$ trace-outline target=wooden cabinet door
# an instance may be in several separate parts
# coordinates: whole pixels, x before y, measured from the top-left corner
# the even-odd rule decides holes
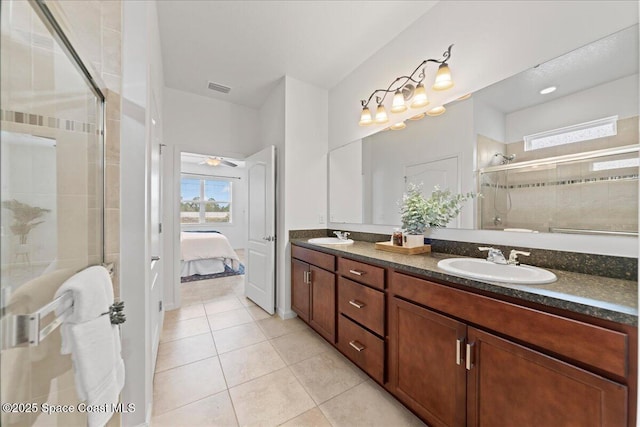
[[[467,410],[468,426],[482,426],[491,427],[500,426],[537,427],[541,426],[618,427],[627,426],[627,387],[540,353],[482,331],[468,327],[468,340],[472,355],[472,364],[468,374],[468,405]]]
[[[335,343],[336,317],[336,278],[335,274],[311,265],[310,267],[311,279],[311,305],[309,323],[314,329],[332,343]]]
[[[310,266],[306,263],[296,259],[292,259],[291,286],[292,310],[297,313],[300,318],[306,322],[309,323],[310,305],[310,289],[311,285],[307,282],[307,278]]]
[[[449,426],[465,426],[466,369],[462,357],[462,348],[466,330],[465,324],[418,306],[396,298],[391,298],[389,340],[390,338],[390,380],[392,389],[400,399],[432,427]]]

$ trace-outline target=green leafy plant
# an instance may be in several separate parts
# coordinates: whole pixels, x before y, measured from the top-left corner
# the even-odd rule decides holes
[[[460,213],[463,203],[472,198],[476,197],[476,194],[471,192],[464,194],[455,194],[448,190],[440,190],[438,186],[434,187],[434,190],[429,198],[425,198],[421,192],[421,186],[410,183],[407,188],[407,192],[404,194],[401,206],[402,224],[403,229],[409,234],[423,234],[426,228],[446,227],[447,224]]]
[[[7,200],[2,202],[2,207],[9,210],[13,213],[13,223],[10,227],[11,231],[16,235],[20,236],[20,244],[26,244],[29,232],[38,225],[45,221],[40,221],[34,222],[50,211],[49,209],[31,206],[13,199],[14,200]]]

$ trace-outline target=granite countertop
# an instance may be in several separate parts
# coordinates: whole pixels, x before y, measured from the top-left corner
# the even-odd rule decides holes
[[[455,276],[437,267],[437,263],[442,259],[456,257],[455,255],[439,253],[429,253],[417,255],[406,255],[377,250],[373,243],[356,241],[353,245],[338,246],[310,244],[304,239],[292,239],[292,243],[304,247],[365,262],[374,263],[401,271],[420,275],[490,292],[567,310],[637,327],[638,319],[638,283],[634,281],[617,279],[552,269],[548,269],[556,275],[558,280],[552,284],[532,285],[512,284],[477,280]]]

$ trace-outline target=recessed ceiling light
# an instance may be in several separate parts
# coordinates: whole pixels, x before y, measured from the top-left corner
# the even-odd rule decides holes
[[[556,91],[557,87],[553,86],[551,86],[546,88],[545,88],[540,91],[540,94],[545,95],[545,94],[549,94],[555,91]]]

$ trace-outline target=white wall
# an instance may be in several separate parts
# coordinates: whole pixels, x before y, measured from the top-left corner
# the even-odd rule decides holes
[[[431,107],[451,101],[465,94],[470,93],[581,46],[632,25],[638,22],[638,2],[611,1],[500,2],[472,1],[440,2],[397,37],[383,47],[331,90],[329,94],[329,149],[338,147],[381,130],[382,126],[359,127],[358,120],[361,109],[359,100],[368,97],[373,89],[387,86],[394,77],[405,74],[425,58],[439,58],[442,51],[451,43],[455,43],[450,64],[456,87],[441,93],[430,92]],[[633,239],[624,239],[577,236],[562,236],[562,239],[546,234],[523,237],[505,233],[470,230],[441,229],[431,233],[437,238],[465,241],[513,245],[625,256],[638,256],[638,243]],[[389,233],[390,227],[352,224],[350,230]],[[399,121],[415,114],[416,110],[393,116]],[[429,80],[434,74],[435,68],[431,67],[427,70]]]
[[[181,166],[182,173],[193,173],[203,175],[215,175],[215,177],[230,177],[235,178],[239,177],[241,179],[229,179],[232,184],[231,204],[232,202],[231,215],[231,223],[218,223],[196,224],[193,225],[185,224],[181,226],[182,230],[215,230],[220,232],[225,235],[234,249],[244,249],[246,244],[247,232],[247,215],[248,193],[246,181],[246,172],[245,168],[239,167],[234,168],[224,167],[219,167],[214,169],[210,166],[184,162]]]
[[[274,88],[259,111],[261,141],[263,146],[275,145],[277,150],[277,255],[276,278],[276,306],[279,317],[288,318],[296,315],[291,311],[289,230],[325,227],[327,222],[320,224],[320,216],[327,217],[327,175],[326,171],[328,141],[327,137],[328,121],[327,111],[328,95],[326,90],[286,76]]]
[[[284,215],[284,228],[278,232],[279,241],[286,243],[285,251],[279,251],[277,293],[277,312],[283,319],[294,315],[291,310],[290,261],[288,239],[289,230],[321,228],[326,226],[327,204],[328,103],[328,91],[287,76],[285,80],[285,153],[284,159],[285,175],[284,186],[279,187],[283,190],[284,203],[279,206],[278,216]]]
[[[150,251],[150,223],[148,191],[148,175],[151,121],[150,114],[150,103],[155,102],[161,118],[163,78],[157,17],[156,3],[144,1],[123,1],[122,100],[121,145],[121,186],[120,269],[121,299],[127,303],[127,321],[122,327],[122,348],[126,374],[126,380],[121,401],[136,404],[136,411],[122,414],[122,426],[135,426],[148,423],[151,417],[153,369],[150,315],[151,301],[149,269]],[[156,135],[162,140],[162,128]]]
[[[164,88],[164,112],[165,122],[164,135],[165,143],[174,146],[180,146],[183,151],[195,153],[216,155],[237,158],[244,158],[260,150],[262,146],[260,139],[258,110],[252,108],[189,93],[169,88]]]
[[[629,96],[630,93],[638,94],[639,88],[639,75],[635,74],[601,85],[541,104],[506,115],[506,143],[522,141],[524,136],[599,119],[610,116],[618,115],[620,119],[637,116],[638,112],[637,97]]]

